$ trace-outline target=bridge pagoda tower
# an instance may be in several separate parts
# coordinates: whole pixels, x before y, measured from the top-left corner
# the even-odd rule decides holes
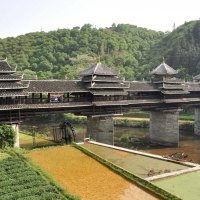
[[[22,80],[22,77],[15,75],[16,70],[17,69],[12,67],[8,64],[7,59],[4,60],[0,60],[0,100],[1,110],[4,110],[4,112],[1,112],[0,119],[0,124],[7,124],[11,125],[14,130],[16,134],[16,141],[14,145],[15,147],[19,147],[19,124],[21,120],[20,114],[20,110],[17,106],[16,108],[12,110],[8,110],[6,105],[10,104],[11,105],[18,105],[22,103],[21,101],[24,97],[28,96],[28,93],[24,91],[26,90],[24,89],[28,88],[28,84],[22,83],[21,78]]]
[[[121,115],[119,110],[121,105],[120,99],[123,99],[123,97],[127,96],[127,92],[125,89],[130,87],[128,83],[125,82],[119,77],[117,72],[99,62],[95,65],[86,70],[81,74],[85,87],[89,90],[93,97],[92,101],[93,105],[94,113],[87,115],[87,136],[98,142],[114,145],[114,129],[113,116]],[[98,109],[98,108],[102,111],[94,111]],[[108,109],[111,108],[111,110]]]
[[[175,105],[169,107],[168,108],[167,103],[165,107],[156,107],[151,111],[150,112],[150,139],[152,143],[154,143],[166,146],[178,146],[179,140],[179,126],[178,122],[179,114],[180,109],[178,109],[178,104],[173,104]],[[164,100],[163,101],[164,103],[173,99],[168,99],[172,97],[172,98],[176,99],[176,97],[186,93],[188,92],[185,89],[182,85],[180,80],[178,80],[175,76],[178,72],[169,66],[163,61],[159,66],[154,69],[151,73],[153,77],[152,81],[160,91],[160,98]]]

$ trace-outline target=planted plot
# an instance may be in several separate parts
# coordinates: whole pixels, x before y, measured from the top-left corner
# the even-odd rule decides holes
[[[171,162],[168,162],[161,160],[145,156],[127,152],[122,151],[106,147],[93,144],[84,144],[83,147],[103,158],[115,164],[120,167],[121,167],[134,174],[140,177],[144,178],[169,172],[176,171],[189,168],[189,167]]]
[[[67,188],[70,192],[79,196],[84,200],[115,200],[119,199],[124,200],[134,199],[135,200],[139,200],[143,199],[148,200],[158,199],[153,195],[134,184],[130,182],[121,176],[110,170],[90,157],[86,155],[80,151],[70,146],[66,146],[62,147],[56,147],[34,151],[31,151],[27,156],[37,163],[55,177],[63,187]]]
[[[200,178],[200,171],[195,171],[197,172],[193,172],[180,175],[166,178],[154,181],[152,182],[156,185],[173,194],[174,194],[184,200],[196,200],[200,199],[200,186],[199,182]]]
[[[40,175],[40,173],[34,170],[25,162],[21,159],[17,157],[9,157],[1,160],[0,161],[0,199],[3,200],[27,200],[25,199],[32,200],[47,200],[54,199],[63,200],[67,199],[59,190],[58,188],[48,182],[45,178]]]

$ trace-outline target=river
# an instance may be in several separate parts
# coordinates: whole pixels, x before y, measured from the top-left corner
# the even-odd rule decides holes
[[[196,163],[200,163],[200,137],[196,136],[192,133],[190,133],[186,131],[180,131],[180,138],[179,147],[172,147],[168,148],[159,146],[154,146],[150,145],[147,138],[148,138],[149,129],[147,128],[131,128],[119,127],[115,127],[115,145],[133,149],[136,149],[147,152],[160,155],[167,155],[178,152],[183,153],[188,156],[187,161],[195,162]],[[27,130],[31,131],[31,130],[33,126],[42,133],[48,133],[52,131],[54,126],[59,125],[52,122],[44,123],[39,123],[35,124],[35,123],[30,124],[30,121],[29,123],[23,122],[21,125],[21,130]],[[73,124],[74,127],[77,134],[76,140],[79,142],[83,141],[84,136],[86,132],[86,125],[81,125]]]

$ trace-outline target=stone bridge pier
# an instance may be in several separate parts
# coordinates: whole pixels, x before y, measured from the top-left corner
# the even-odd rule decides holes
[[[88,116],[87,119],[87,133],[86,137],[88,137],[93,140],[94,140],[97,142],[99,142],[107,144],[114,145],[114,125],[113,118],[111,117],[94,117]]]
[[[178,122],[179,114],[179,110],[168,111],[166,110],[164,111],[151,111],[150,114],[150,140],[152,143],[159,144],[165,146],[178,146],[179,144],[179,126]]]
[[[12,124],[11,126],[15,132],[16,136],[15,140],[14,147],[18,147],[19,148],[20,147],[19,138],[19,125],[17,122],[16,124]]]
[[[194,134],[196,135],[200,135],[200,107],[196,107],[194,110],[195,116],[194,130]]]

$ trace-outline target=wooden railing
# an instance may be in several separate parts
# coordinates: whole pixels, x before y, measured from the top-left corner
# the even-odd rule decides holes
[[[96,96],[90,97],[92,96],[80,97],[67,97],[59,100],[53,100],[46,98],[35,98],[27,97],[29,98],[23,97],[19,97],[15,99],[11,98],[0,98],[0,105],[23,104],[38,104],[57,103],[70,103],[75,102],[73,103],[83,102],[87,102],[110,101],[114,101],[133,100],[141,100],[156,99],[160,99],[164,98],[163,96],[159,95],[150,95],[136,96],[132,96],[126,95],[128,96]],[[170,99],[187,98],[200,98],[200,95],[190,94],[188,95],[184,95],[184,97],[179,95],[178,96],[174,95],[169,96]]]

